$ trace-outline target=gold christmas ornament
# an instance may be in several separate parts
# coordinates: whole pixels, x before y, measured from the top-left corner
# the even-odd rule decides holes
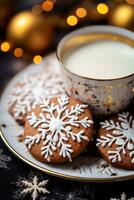
[[[126,27],[131,27],[133,25],[134,19],[134,7],[127,4],[117,4],[119,5],[115,5],[115,6],[112,10],[109,16],[109,19],[108,20],[111,25],[113,25],[128,28]]]
[[[12,18],[7,28],[7,37],[10,42],[12,45],[13,46],[21,47],[33,52],[40,52],[44,50],[49,46],[52,41],[53,37],[53,29],[47,24],[45,19],[43,16],[35,15],[28,11],[23,12],[19,13]]]

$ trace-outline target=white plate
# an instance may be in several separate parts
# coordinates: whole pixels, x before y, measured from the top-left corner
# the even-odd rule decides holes
[[[22,132],[23,134],[23,127],[19,126],[8,112],[7,107],[7,99],[10,91],[14,84],[21,78],[23,74],[30,74],[34,72],[41,72],[43,71],[45,66],[46,66],[46,61],[50,63],[50,69],[58,71],[58,65],[57,60],[54,53],[45,58],[42,64],[38,65],[31,65],[26,68],[26,69],[16,76],[15,77],[9,84],[5,90],[2,96],[0,106],[0,118],[1,132],[1,136],[3,140],[9,149],[19,158],[30,165],[40,170],[49,174],[61,177],[75,180],[86,181],[94,181],[98,182],[105,181],[111,181],[120,180],[133,179],[134,177],[134,171],[124,170],[119,169],[112,167],[106,163],[106,162],[103,158],[99,157],[91,157],[86,155],[82,155],[77,158],[71,163],[56,165],[45,164],[38,161],[31,156],[24,144],[19,142],[17,138]]]

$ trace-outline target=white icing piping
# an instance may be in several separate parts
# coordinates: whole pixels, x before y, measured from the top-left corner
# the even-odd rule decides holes
[[[82,140],[89,141],[88,137],[85,134],[84,130],[81,130],[76,133],[75,134],[72,130],[73,127],[77,127],[82,126],[80,127],[87,128],[92,126],[93,122],[91,119],[90,121],[87,116],[82,119],[79,119],[79,116],[83,113],[85,108],[87,108],[87,105],[83,104],[78,104],[74,106],[71,106],[71,109],[67,108],[67,104],[68,105],[70,100],[68,96],[62,96],[58,98],[58,104],[52,103],[51,104],[49,99],[45,99],[41,105],[42,111],[39,116],[40,117],[36,117],[34,113],[33,113],[29,116],[27,118],[31,127],[36,128],[37,128],[38,132],[39,133],[33,136],[27,136],[25,142],[26,145],[30,150],[34,144],[38,143],[42,140],[44,140],[43,145],[41,148],[41,156],[42,154],[49,163],[55,151],[59,149],[59,155],[63,157],[63,158],[67,157],[70,161],[72,161],[71,154],[73,153],[73,149],[71,145],[67,143],[70,139],[76,142],[80,143]],[[55,114],[56,112],[57,116]]]

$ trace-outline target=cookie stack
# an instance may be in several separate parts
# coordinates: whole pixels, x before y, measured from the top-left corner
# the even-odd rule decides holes
[[[8,101],[8,109],[10,113],[19,124],[24,126],[24,133],[22,137],[22,141],[34,158],[42,162],[49,163],[61,163],[69,161],[70,162],[85,150],[92,141],[94,130],[93,126],[95,119],[93,120],[92,114],[88,105],[72,97],[67,95],[62,79],[58,70],[52,68],[53,63],[48,63],[48,70],[46,67],[43,73],[32,74],[25,76],[15,84],[10,94]],[[101,155],[111,164],[117,167],[125,169],[134,169],[134,119],[133,115],[127,112],[125,112],[99,123],[96,131],[95,140],[96,146]]]

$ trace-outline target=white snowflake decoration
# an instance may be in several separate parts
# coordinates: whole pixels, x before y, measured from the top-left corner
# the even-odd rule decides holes
[[[110,200],[134,200],[134,197],[128,198],[127,199],[127,195],[123,192],[120,197],[121,198],[110,198]]]
[[[0,168],[3,168],[8,169],[7,164],[7,162],[11,161],[11,157],[8,156],[3,154],[3,150],[1,148],[0,150]]]
[[[23,195],[25,196],[29,194],[31,195],[32,200],[36,200],[40,194],[44,194],[43,195],[50,193],[46,188],[46,186],[48,182],[48,180],[39,181],[37,176],[34,176],[32,180],[31,181],[25,180],[27,179],[21,180],[21,184],[20,182],[22,188],[23,188],[20,194],[20,196],[24,196]]]
[[[131,159],[131,163],[134,164],[134,121],[133,116],[128,113],[120,113],[122,114],[118,114],[118,120],[121,122],[115,122],[112,120],[108,121],[108,120],[105,121],[100,123],[102,128],[108,130],[113,130],[112,133],[113,134],[106,134],[106,136],[101,136],[101,138],[99,139],[97,139],[97,146],[101,145],[102,147],[107,146],[111,147],[114,142],[117,146],[116,149],[112,151],[108,151],[109,157],[109,158],[113,163],[122,161],[121,154],[125,155],[126,153],[126,148],[129,152],[129,155]]]
[[[45,100],[44,101],[42,105],[41,104],[42,111],[39,116],[40,117],[36,117],[34,113],[27,117],[31,126],[38,129],[38,134],[37,134],[33,136],[27,136],[25,142],[26,146],[27,144],[28,149],[31,149],[34,144],[40,142],[40,140],[44,140],[43,145],[41,149],[41,153],[49,163],[51,159],[51,155],[52,157],[55,150],[56,151],[58,147],[60,150],[60,154],[63,158],[68,157],[69,161],[72,161],[71,156],[73,152],[73,150],[71,144],[67,144],[67,141],[70,139],[79,143],[83,140],[89,141],[88,137],[84,135],[84,130],[80,130],[77,134],[72,131],[72,127],[79,127],[80,125],[85,128],[90,127],[93,123],[93,121],[88,119],[88,117],[79,120],[79,115],[83,112],[86,107],[87,109],[87,105],[83,104],[77,104],[76,106],[72,106],[70,109],[66,109],[69,102],[69,97],[68,97],[64,95],[58,98],[58,104],[52,103],[51,104],[49,99]],[[58,114],[57,115],[56,117],[54,113]]]
[[[43,98],[50,97],[61,94],[65,93],[65,91],[63,85],[63,84],[59,75],[50,73],[48,72],[44,72],[42,73],[32,74],[28,76],[24,76],[20,82],[15,86],[14,87],[8,100],[8,104],[9,108],[13,106],[13,110],[15,119],[22,119],[24,115],[28,112],[29,112],[38,105],[39,105]]]

